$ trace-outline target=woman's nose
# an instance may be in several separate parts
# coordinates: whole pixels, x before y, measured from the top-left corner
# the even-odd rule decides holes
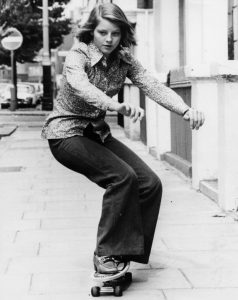
[[[112,41],[112,37],[111,34],[108,34],[106,38],[107,43],[108,42],[111,42]]]

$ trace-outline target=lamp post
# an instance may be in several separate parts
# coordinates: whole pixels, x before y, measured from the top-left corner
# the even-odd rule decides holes
[[[48,5],[48,0],[43,0],[43,56],[42,60],[43,74],[43,95],[42,106],[42,110],[52,110],[53,108],[53,96],[52,89],[51,68],[50,50],[49,43],[49,26]]]
[[[15,111],[16,110],[18,105],[17,100],[17,72],[16,63],[15,54],[14,50],[11,50],[11,66],[12,70],[11,71],[11,75],[12,87],[10,88],[11,94],[10,110],[13,111]]]

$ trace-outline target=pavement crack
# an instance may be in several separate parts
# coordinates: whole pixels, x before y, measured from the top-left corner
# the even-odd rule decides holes
[[[165,300],[169,300],[168,299],[164,291],[165,290],[161,290],[161,292]]]
[[[41,243],[38,244],[37,254],[35,255],[39,256],[40,255]]]
[[[31,274],[29,286],[28,292],[30,293],[31,289],[32,289],[33,279],[34,274]]]
[[[167,250],[169,250],[169,248],[163,238],[161,238],[161,242],[163,243]]]
[[[12,258],[10,258],[7,262],[6,267],[4,273],[4,274],[8,274],[7,273],[9,269],[11,261],[12,263]]]
[[[189,284],[193,290],[194,287],[192,283],[187,276],[183,271],[183,270],[179,268],[178,271],[179,269],[179,271],[185,279]]]
[[[19,231],[18,229],[14,235],[13,239],[13,243],[16,243],[17,236],[18,236]]]

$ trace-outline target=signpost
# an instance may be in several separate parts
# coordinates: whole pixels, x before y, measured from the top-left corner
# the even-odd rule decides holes
[[[6,30],[6,36],[1,40],[2,46],[6,49],[11,51],[11,66],[12,70],[11,75],[12,79],[11,96],[10,110],[14,111],[17,107],[17,77],[16,66],[15,53],[14,51],[18,49],[22,44],[23,40],[23,37],[21,33],[15,28],[11,27]]]

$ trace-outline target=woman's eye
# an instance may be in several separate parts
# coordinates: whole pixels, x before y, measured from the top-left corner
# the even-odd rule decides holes
[[[120,32],[117,32],[113,33],[113,36],[119,36],[120,34]]]
[[[107,33],[104,31],[100,31],[98,32],[102,35],[106,35]]]

